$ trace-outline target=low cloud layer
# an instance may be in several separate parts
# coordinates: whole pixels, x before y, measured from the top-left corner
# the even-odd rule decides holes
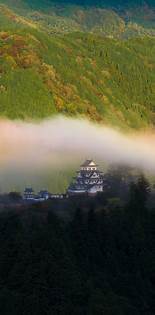
[[[85,120],[70,119],[62,117],[58,117],[53,119],[44,121],[40,123],[28,123],[16,121],[0,121],[0,174],[2,170],[20,169],[31,170],[39,172],[46,168],[60,169],[72,165],[74,161],[79,161],[85,158],[92,158],[110,163],[121,163],[140,168],[155,174],[155,134],[150,133],[131,135],[126,135],[113,129],[102,126],[98,126]],[[5,181],[4,173],[3,175]]]
[[[47,120],[40,123],[31,123],[8,121],[0,121],[0,165],[4,167],[10,165],[14,166],[23,165],[33,167],[35,166],[44,167],[44,163],[53,163],[54,168],[58,163],[63,165],[77,156],[82,157],[103,159],[107,162],[121,163],[125,163],[136,167],[140,167],[145,170],[152,170],[155,174],[155,134],[147,134],[125,135],[113,129],[102,126],[98,126],[85,120],[70,119],[62,117],[58,117],[51,120]]]

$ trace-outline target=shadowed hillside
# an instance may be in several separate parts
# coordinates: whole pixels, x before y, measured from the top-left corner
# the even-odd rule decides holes
[[[92,206],[85,208],[76,208],[74,202],[71,209],[65,211],[61,217],[54,214],[53,204],[49,203],[22,208],[0,213],[0,302],[1,314],[6,315],[45,315],[50,314],[59,315],[100,315],[104,314],[109,315],[151,315],[155,314],[155,253],[154,249],[155,241],[154,229],[155,225],[155,218],[154,211],[148,211],[146,204],[148,194],[146,182],[140,182],[132,186],[130,200],[126,207],[111,209],[110,205],[106,210],[102,202],[100,209]]]
[[[30,1],[26,0],[20,0],[16,1],[12,0],[0,0],[1,3],[9,6],[18,13],[29,18],[40,27],[50,33],[50,34],[71,32],[76,30],[87,31],[100,34],[104,36],[111,36],[117,38],[126,38],[136,36],[145,36],[143,35],[155,36],[155,15],[154,6],[152,2],[136,1],[137,2],[129,1],[67,1],[52,1],[34,0]]]

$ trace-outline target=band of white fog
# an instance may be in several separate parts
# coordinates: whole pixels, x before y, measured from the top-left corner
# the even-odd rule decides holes
[[[63,166],[72,162],[77,156],[79,157],[92,158],[102,160],[102,159],[108,162],[123,163],[140,168],[151,171],[155,173],[155,134],[149,133],[141,133],[134,135],[127,135],[107,127],[91,123],[85,120],[71,119],[60,116],[49,120],[43,121],[39,123],[29,123],[17,121],[0,120],[0,167],[16,167],[20,166],[32,168],[37,167],[42,168],[49,163],[52,167]]]

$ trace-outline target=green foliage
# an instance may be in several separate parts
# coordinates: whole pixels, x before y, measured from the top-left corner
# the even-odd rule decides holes
[[[48,116],[55,112],[54,104],[53,99],[48,90],[44,86],[42,81],[38,75],[35,70],[29,69],[26,70],[18,69],[14,71],[3,76],[2,83],[7,89],[0,93],[0,109],[1,115],[14,119],[16,118],[25,119],[30,117],[35,119],[36,118],[43,118]]]
[[[6,24],[1,20],[3,32],[0,33],[1,58],[0,63],[0,112],[2,116],[13,118],[41,118],[50,116],[54,113],[61,113],[74,116],[78,115],[90,118],[97,121],[102,121],[122,127],[138,128],[147,126],[154,123],[154,107],[155,99],[153,91],[155,82],[154,65],[155,40],[150,38],[145,38],[136,40],[132,39],[124,41],[106,38],[88,33],[74,33],[63,36],[50,36],[40,31],[32,24],[17,15],[12,19],[13,12],[5,9],[0,16],[5,20],[6,17]],[[11,24],[7,23],[9,20]]]
[[[155,79],[154,67],[155,39],[150,37],[136,38],[121,41],[114,35],[115,39],[108,38],[112,31],[118,33],[117,27],[121,24],[121,32],[125,32],[121,19],[110,10],[108,14],[105,9],[100,9],[81,11],[75,7],[69,11],[74,17],[73,28],[69,26],[69,33],[64,30],[65,34],[53,35],[49,32],[41,12],[31,12],[29,17],[16,14],[5,6],[1,6],[0,19],[1,30],[0,35],[0,49],[1,53],[0,64],[0,115],[11,118],[41,118],[48,117],[56,113],[62,113],[68,115],[86,117],[96,121],[101,121],[124,128],[137,128],[146,127],[154,124],[154,111],[155,97],[154,93]],[[58,12],[47,18],[47,24],[51,24],[50,19],[55,19],[55,23],[66,15],[65,11],[57,16]],[[107,26],[97,26],[98,21],[107,23]],[[75,32],[82,29],[78,26],[79,20],[83,27],[83,32]],[[116,29],[110,19],[114,17],[116,21]],[[95,27],[95,34],[85,33],[89,30],[93,31]],[[99,35],[104,33],[103,29],[107,28],[103,36]],[[101,27],[103,32],[97,30]]]

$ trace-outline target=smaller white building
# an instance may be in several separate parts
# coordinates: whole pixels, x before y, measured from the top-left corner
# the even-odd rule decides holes
[[[38,197],[43,200],[48,200],[50,197],[50,193],[46,190],[42,190],[38,193]]]
[[[50,199],[63,199],[64,197],[64,195],[62,194],[51,194],[50,197]]]

